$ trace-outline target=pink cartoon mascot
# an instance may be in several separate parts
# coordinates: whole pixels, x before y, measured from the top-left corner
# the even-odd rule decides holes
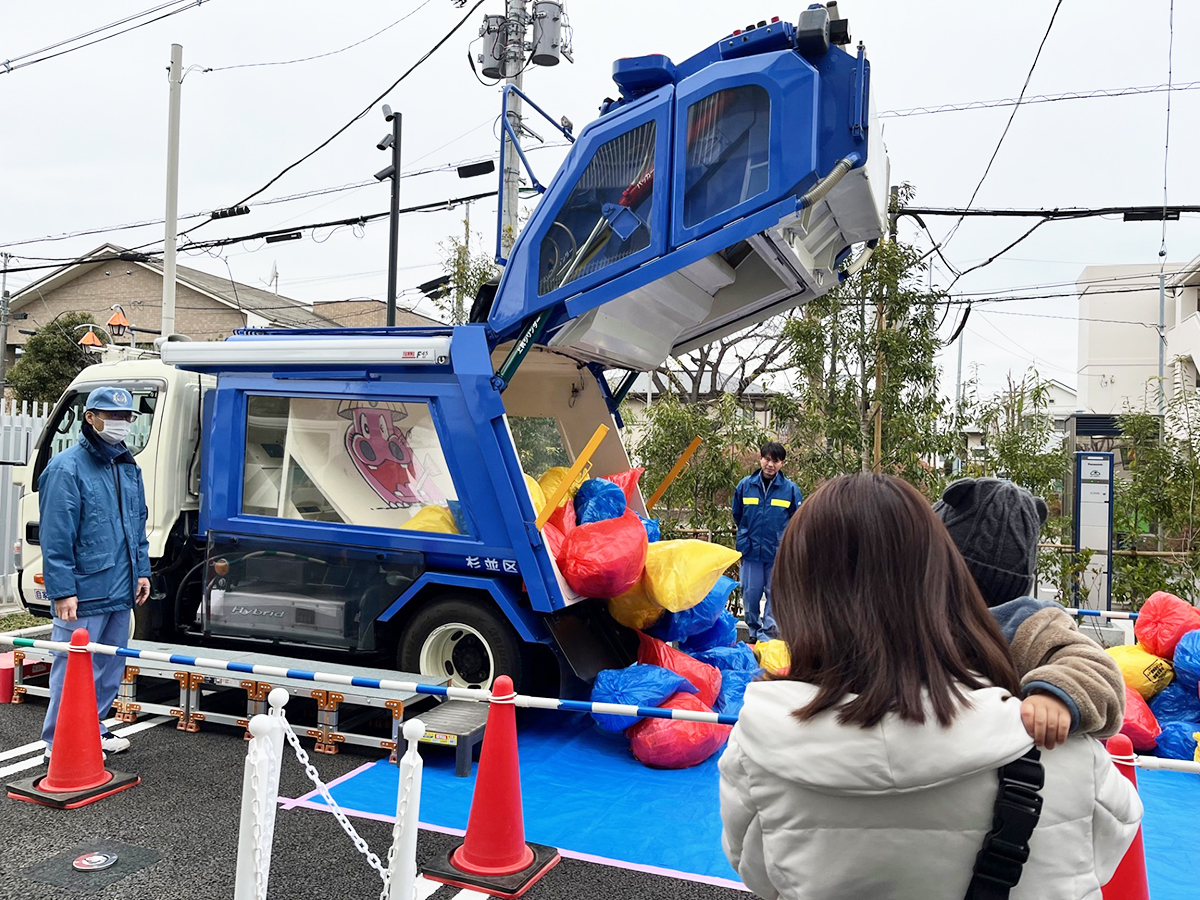
[[[370,401],[357,400],[343,402],[338,414],[352,420],[345,436],[346,449],[360,474],[380,498],[391,508],[404,508],[442,500],[441,495],[428,474],[423,472],[408,441],[408,433],[398,424],[409,415],[404,404],[392,401]]]

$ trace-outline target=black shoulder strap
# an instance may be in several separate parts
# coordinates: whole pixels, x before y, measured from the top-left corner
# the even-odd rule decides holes
[[[965,900],[1005,900],[1019,881],[1029,854],[1029,841],[1039,820],[1043,801],[1040,791],[1044,784],[1044,771],[1040,759],[1040,752],[1035,746],[1021,757],[999,769],[1000,782],[993,811],[993,827],[986,836],[977,858]]]

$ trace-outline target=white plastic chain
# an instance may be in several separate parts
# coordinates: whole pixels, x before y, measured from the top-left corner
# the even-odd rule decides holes
[[[380,876],[384,881],[385,887],[387,882],[387,871],[376,854],[370,851],[368,844],[356,831],[329,792],[325,784],[321,781],[318,771],[311,763],[308,755],[301,746],[298,739],[286,717],[280,716],[286,738],[293,748],[299,762],[336,819],[353,843],[355,847],[366,859],[368,863]]]
[[[262,810],[260,800],[259,762],[260,758],[259,739],[255,738],[250,741],[248,753],[248,762],[251,773],[251,794],[253,838],[254,892],[256,900],[266,900],[266,892],[268,877],[266,862],[267,855],[264,849],[264,830],[262,826]]]

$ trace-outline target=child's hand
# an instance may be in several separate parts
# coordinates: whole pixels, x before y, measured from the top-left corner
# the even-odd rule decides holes
[[[1060,700],[1047,694],[1035,693],[1024,699],[1021,705],[1021,718],[1028,733],[1034,740],[1036,745],[1048,750],[1066,741],[1070,730],[1072,716],[1067,706]]]

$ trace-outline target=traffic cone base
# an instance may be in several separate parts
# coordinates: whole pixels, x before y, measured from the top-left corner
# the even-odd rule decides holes
[[[71,809],[90,804],[116,793],[130,788],[140,783],[140,776],[119,772],[105,772],[110,777],[101,784],[84,789],[72,791],[47,791],[39,788],[48,776],[36,776],[15,782],[7,786],[7,796],[12,799],[25,801],[60,809]]]
[[[423,874],[429,880],[462,888],[482,890],[493,896],[513,900],[520,897],[561,860],[558,849],[531,843],[525,845],[532,851],[532,861],[526,868],[512,874],[502,875],[475,875],[463,871],[455,865],[454,858],[461,848],[461,843],[452,850],[441,855],[423,867]]]

